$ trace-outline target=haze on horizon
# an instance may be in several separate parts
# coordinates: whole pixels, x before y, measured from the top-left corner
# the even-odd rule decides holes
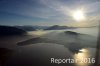
[[[68,26],[66,25],[73,26],[97,26],[98,24],[98,23],[100,16],[100,6],[99,8],[100,4],[100,1],[98,0],[0,0],[0,25],[39,25],[43,26],[56,25],[64,25]],[[78,22],[72,18],[72,12],[75,12],[77,10],[81,10],[81,8],[84,12],[84,13],[86,20]]]

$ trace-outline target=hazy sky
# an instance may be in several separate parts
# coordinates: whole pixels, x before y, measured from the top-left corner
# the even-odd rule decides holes
[[[74,23],[78,24],[77,23],[71,16],[71,13],[69,12],[74,11],[78,9],[83,9],[85,13],[87,20],[83,23],[93,24],[91,25],[96,25],[98,20],[99,20],[100,16],[100,0],[0,0],[0,24],[5,25],[52,25],[57,24],[62,25],[66,25],[70,24],[71,25],[75,25]],[[80,26],[80,23],[79,24]]]

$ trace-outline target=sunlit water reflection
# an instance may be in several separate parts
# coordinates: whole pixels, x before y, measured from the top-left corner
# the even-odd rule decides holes
[[[76,66],[90,66],[92,63],[92,66],[94,62],[95,64],[95,59],[96,58],[92,57],[91,52],[93,49],[92,50],[90,49],[85,48],[78,51],[80,51],[80,52],[76,54],[73,55],[73,56],[76,61]]]
[[[96,47],[96,39],[98,34],[97,29],[98,28],[94,29],[90,29],[82,28],[80,29],[71,30],[82,34],[92,35],[90,36],[95,36],[95,38],[90,38],[92,39],[89,38],[89,40],[93,39],[93,42],[95,43],[90,42],[92,43],[87,44],[83,43],[82,47],[85,46],[83,47],[87,47],[88,44],[88,48],[86,48],[79,50],[80,51],[76,54],[73,53],[70,49],[74,50],[78,48],[76,47],[80,47],[82,45],[72,44],[71,46],[71,44],[67,46],[67,44],[70,44],[68,43],[64,43],[66,44],[66,46],[63,46],[61,43],[61,45],[53,43],[50,44],[46,43],[40,44],[42,43],[38,44],[35,44],[31,43],[31,45],[19,46],[16,45],[17,42],[25,40],[39,36],[44,36],[46,33],[46,36],[47,38],[56,39],[59,41],[65,41],[67,40],[70,39],[72,41],[73,38],[69,38],[67,39],[67,35],[66,37],[65,34],[63,34],[64,31],[68,31],[67,30],[51,31],[53,30],[49,31],[33,31],[28,33],[28,34],[33,36],[29,37],[31,36],[26,37],[28,36],[18,36],[17,38],[17,36],[5,38],[1,38],[0,43],[1,47],[14,49],[14,53],[11,59],[10,57],[8,61],[7,61],[5,66],[16,66],[16,64],[18,64],[17,66],[29,66],[31,64],[33,66],[34,66],[35,63],[35,66],[38,66],[39,62],[40,64],[39,66],[43,65],[46,66],[59,66],[57,65],[51,65],[50,60],[50,58],[54,57],[55,58],[71,58],[78,59],[77,63],[74,64],[76,64],[75,66],[89,66],[93,65],[94,59],[91,58],[94,58],[96,49],[95,50],[94,44]],[[61,66],[73,66],[75,65],[69,64],[71,65],[67,64],[63,64],[65,65],[58,65]],[[82,60],[84,59],[86,58],[88,62],[87,63],[83,62],[80,61],[84,61]],[[89,64],[89,60],[90,58],[90,62]],[[60,33],[61,31],[62,33]],[[92,45],[93,43],[93,47]]]

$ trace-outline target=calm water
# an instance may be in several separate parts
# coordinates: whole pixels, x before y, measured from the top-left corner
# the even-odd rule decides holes
[[[7,48],[11,50],[6,52],[8,55],[7,56],[8,58],[5,58],[5,60],[3,64],[6,66],[92,66],[95,60],[96,45],[98,33],[98,29],[96,28],[82,28],[78,29],[74,29],[69,31],[73,31],[84,34],[89,35],[89,36],[80,35],[79,39],[82,38],[82,40],[78,40],[74,38],[76,37],[66,36],[63,32],[68,30],[60,30],[44,31],[35,31],[29,32],[29,35],[31,36],[20,36],[6,37],[2,38],[0,42],[1,45],[0,46],[2,48]],[[30,44],[25,45],[21,46],[19,46],[15,43],[22,41],[32,38],[33,38],[37,36],[41,36],[43,38],[49,38],[51,40],[56,39],[56,42],[54,43],[45,43],[45,40],[44,43],[37,43],[35,44],[30,41]],[[53,65],[50,60],[52,59],[50,58],[60,58],[62,59],[67,58],[74,59],[78,59],[78,62],[76,63],[70,63],[56,64],[53,63]],[[68,44],[72,41],[73,42],[77,42],[77,43],[81,42],[81,45],[75,43],[74,45]],[[74,51],[72,50],[78,48],[80,47],[82,48],[78,50],[80,52]],[[61,44],[56,44],[59,43],[62,42]],[[8,52],[12,52],[10,53],[8,54],[8,53]],[[81,47],[82,45],[84,47]],[[10,55],[10,57],[8,56],[9,55]],[[85,62],[80,62],[83,61]],[[94,38],[91,38],[92,37]],[[84,42],[85,41],[87,42]]]

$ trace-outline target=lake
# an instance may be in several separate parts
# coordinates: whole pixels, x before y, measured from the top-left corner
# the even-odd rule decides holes
[[[98,34],[98,28],[78,28],[76,29],[59,30],[49,30],[45,31],[41,30],[28,32],[28,35],[18,36],[12,36],[4,37],[0,38],[0,48],[6,48],[5,55],[7,57],[2,60],[1,61],[2,65],[9,66],[93,66],[93,65],[95,62],[95,57],[96,49]],[[70,62],[64,63],[59,63],[61,64],[55,63],[51,63],[51,58],[60,59],[73,59],[78,61],[74,63],[68,63]],[[74,35],[65,34],[64,31],[73,31],[79,33],[79,35],[78,36]],[[25,42],[23,41],[27,41],[25,45],[19,46],[21,45],[17,45],[18,42]],[[40,37],[37,42],[33,42],[35,37]],[[2,50],[4,49],[0,49]],[[44,41],[41,41],[42,40]]]

